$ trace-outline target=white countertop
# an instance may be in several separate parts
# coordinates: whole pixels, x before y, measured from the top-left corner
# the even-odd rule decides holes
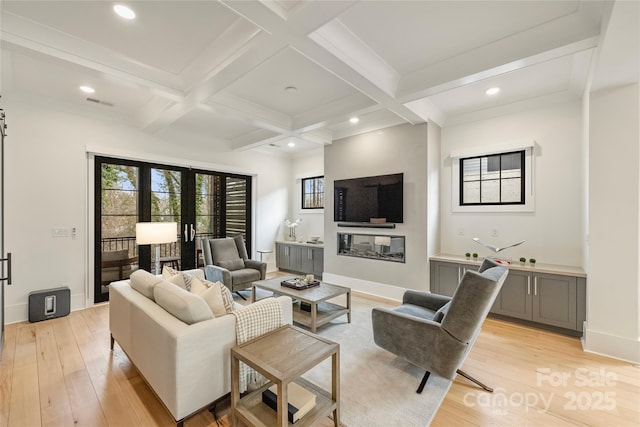
[[[309,243],[305,241],[276,241],[276,243],[301,246],[312,247],[321,248],[325,247],[323,242],[317,243]]]
[[[583,268],[575,266],[571,266],[542,263],[537,263],[533,266],[527,262],[523,265],[518,259],[512,260],[508,267],[515,270],[533,272],[565,275],[586,278],[586,274]],[[438,254],[430,257],[430,260],[448,262],[452,262],[469,265],[480,265],[482,262],[482,257],[480,257],[476,260],[462,256],[442,254]]]

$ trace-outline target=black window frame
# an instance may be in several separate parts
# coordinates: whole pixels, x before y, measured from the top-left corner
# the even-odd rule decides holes
[[[318,207],[317,206],[313,207],[305,207],[305,196],[309,194],[314,194],[314,193],[307,193],[305,191],[305,182],[311,180],[322,179],[322,185],[324,189],[324,175],[319,176],[307,177],[301,179],[301,209],[305,210],[314,209],[324,209],[325,196],[325,191],[322,192],[323,196],[322,199],[323,201],[322,206]],[[321,193],[315,193],[316,195]]]
[[[522,205],[526,204],[525,190],[526,178],[525,174],[526,168],[526,150],[518,150],[514,151],[504,152],[468,157],[459,159],[459,206],[495,206]],[[498,165],[497,170],[500,174],[498,180],[500,188],[500,198],[502,198],[502,163],[501,165],[502,156],[512,154],[520,154],[520,201],[512,202],[482,202],[482,185],[480,185],[480,195],[479,202],[474,202],[464,203],[464,170],[464,161],[479,159],[481,164],[483,158],[487,158],[487,165],[496,164],[492,160],[498,158]],[[482,184],[482,175],[478,181]]]

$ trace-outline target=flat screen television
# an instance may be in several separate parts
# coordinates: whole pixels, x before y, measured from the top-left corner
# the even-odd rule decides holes
[[[334,180],[334,222],[374,222],[403,223],[403,173],[339,180]]]

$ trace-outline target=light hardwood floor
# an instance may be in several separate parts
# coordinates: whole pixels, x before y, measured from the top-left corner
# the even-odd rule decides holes
[[[464,366],[466,371],[493,386],[497,390],[489,395],[458,375],[431,426],[640,426],[640,366],[584,353],[577,339],[493,319],[487,319],[482,332]],[[7,325],[5,346],[0,364],[0,426],[172,426],[173,420],[118,346],[113,353],[109,349],[108,304],[102,304],[89,309],[75,312],[66,317],[32,324],[22,323]],[[218,404],[218,424],[210,412],[205,410],[185,422],[187,427],[210,426],[229,426],[226,403]],[[333,424],[327,419],[326,427]]]

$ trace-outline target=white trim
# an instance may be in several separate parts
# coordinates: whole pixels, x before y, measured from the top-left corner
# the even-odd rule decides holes
[[[535,209],[535,187],[534,183],[535,171],[535,157],[533,154],[533,146],[528,147],[522,147],[518,150],[525,150],[525,205],[483,205],[461,206],[459,202],[460,198],[460,174],[459,170],[461,157],[451,157],[451,180],[452,184],[451,189],[452,194],[451,199],[451,208],[452,212],[533,212]],[[469,157],[495,154],[505,152],[515,151],[512,147],[505,150],[496,152],[489,148],[487,152],[483,151],[479,154],[471,154],[471,150],[463,157]]]
[[[402,301],[403,296],[407,289],[395,286],[348,277],[325,272],[323,274],[322,281],[328,283],[349,287],[353,290],[366,294],[385,298],[398,301]]]
[[[627,338],[613,335],[607,333],[595,331],[586,327],[582,341],[582,345],[585,352],[596,354],[636,364],[640,363],[640,340]]]
[[[487,146],[468,148],[450,152],[450,158],[455,159],[470,157],[482,156],[500,153],[504,153],[529,149],[532,149],[535,145],[535,141],[526,142],[520,141],[510,141]]]
[[[103,147],[87,145],[85,148],[86,152],[95,156],[111,157],[120,159],[138,161],[149,163],[156,163],[171,166],[184,167],[196,169],[226,173],[240,174],[250,176],[257,176],[257,174],[238,168],[234,168],[227,165],[212,163],[208,163],[181,158],[158,155],[149,153],[145,153],[126,150],[116,149],[109,147]]]

